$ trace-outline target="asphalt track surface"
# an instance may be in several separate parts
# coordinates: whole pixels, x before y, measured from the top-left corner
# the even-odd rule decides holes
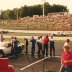
[[[54,58],[49,58],[51,57],[43,58],[38,58],[37,55],[37,48],[36,46],[35,56],[33,59],[30,54],[31,50],[31,48],[29,45],[29,53],[27,56],[25,53],[25,49],[23,50],[21,55],[18,55],[20,56],[16,58],[14,57],[9,58],[9,64],[10,64],[14,65],[15,69],[15,72],[46,72],[47,69],[47,72],[59,72],[60,64],[60,57],[62,53],[63,49],[62,47],[63,47],[64,42],[57,42],[55,43],[56,57]],[[70,42],[70,44],[72,48],[72,44]]]

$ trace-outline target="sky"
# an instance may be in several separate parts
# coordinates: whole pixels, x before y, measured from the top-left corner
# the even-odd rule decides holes
[[[22,6],[26,5],[30,6],[31,5],[43,4],[43,1],[43,0],[4,0],[0,0],[0,10],[4,10],[8,9],[19,8]],[[72,13],[72,0],[44,0],[45,1],[50,3],[48,4],[52,4],[50,5],[54,4],[58,4],[67,6],[68,10],[69,8],[69,13]]]

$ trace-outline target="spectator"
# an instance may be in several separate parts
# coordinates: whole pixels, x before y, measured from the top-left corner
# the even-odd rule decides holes
[[[53,35],[51,35],[50,44],[50,57],[52,57],[52,52],[53,50],[53,55],[55,58],[55,43],[53,37]]]
[[[40,44],[42,46],[40,46],[42,50],[43,46],[42,45],[43,41],[42,36],[40,36]]]
[[[25,44],[26,50],[26,54],[28,54],[28,39],[26,37],[25,40],[26,41]]]
[[[69,45],[70,40],[68,39],[66,39],[66,42],[64,44],[65,47],[66,45],[70,47],[70,44]],[[70,49],[71,49],[72,48],[70,48]]]
[[[44,56],[46,51],[46,56],[48,56],[48,44],[49,40],[48,35],[44,38],[43,43],[43,47],[44,45],[43,50],[43,58]]]
[[[36,40],[34,38],[33,36],[32,39],[29,41],[32,42],[31,53],[32,57],[34,57],[35,50],[35,46]]]
[[[13,56],[14,52],[14,43],[13,45],[14,41],[14,37],[12,35],[11,44],[11,53]]]
[[[4,40],[4,39],[3,35],[1,35],[0,40],[2,43]]]
[[[38,57],[41,57],[42,53],[42,43],[40,39],[40,38],[39,36],[37,40],[38,52]]]
[[[24,38],[24,45],[26,45],[26,38]]]
[[[41,50],[40,51],[43,56],[43,40],[41,35],[40,37],[40,46]]]
[[[11,44],[12,44],[11,48],[13,49],[13,47],[14,37],[12,35]]]
[[[70,46],[68,44],[64,44],[63,50],[64,48],[64,50],[61,57],[61,64],[60,71],[58,72],[72,72],[72,52],[70,50]]]
[[[18,54],[18,49],[19,51],[18,47],[18,43],[19,44],[21,43],[16,39],[18,38],[14,37],[14,42],[13,43],[14,49],[14,53],[17,58]]]

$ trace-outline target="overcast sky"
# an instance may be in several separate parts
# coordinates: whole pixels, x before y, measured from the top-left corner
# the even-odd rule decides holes
[[[42,0],[0,0],[0,10],[4,10],[8,9],[19,8],[22,6],[26,5],[30,5],[28,6],[33,5],[42,4],[43,3]],[[70,13],[72,13],[72,0],[45,0],[46,2],[50,2],[48,3],[52,5],[53,4],[58,4],[67,6],[67,8],[68,8]]]

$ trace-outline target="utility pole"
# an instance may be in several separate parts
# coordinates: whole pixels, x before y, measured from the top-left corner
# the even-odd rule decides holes
[[[1,12],[3,11],[0,11],[0,20],[1,18]]]
[[[44,2],[43,4],[43,18],[44,16]]]
[[[16,18],[19,19],[19,9],[17,7],[16,12]]]
[[[1,15],[1,10],[0,12],[0,17]]]
[[[43,4],[43,18],[45,14],[44,15],[45,11],[45,7],[44,4],[46,0],[42,0]]]
[[[18,9],[17,11],[17,20],[18,18]]]

